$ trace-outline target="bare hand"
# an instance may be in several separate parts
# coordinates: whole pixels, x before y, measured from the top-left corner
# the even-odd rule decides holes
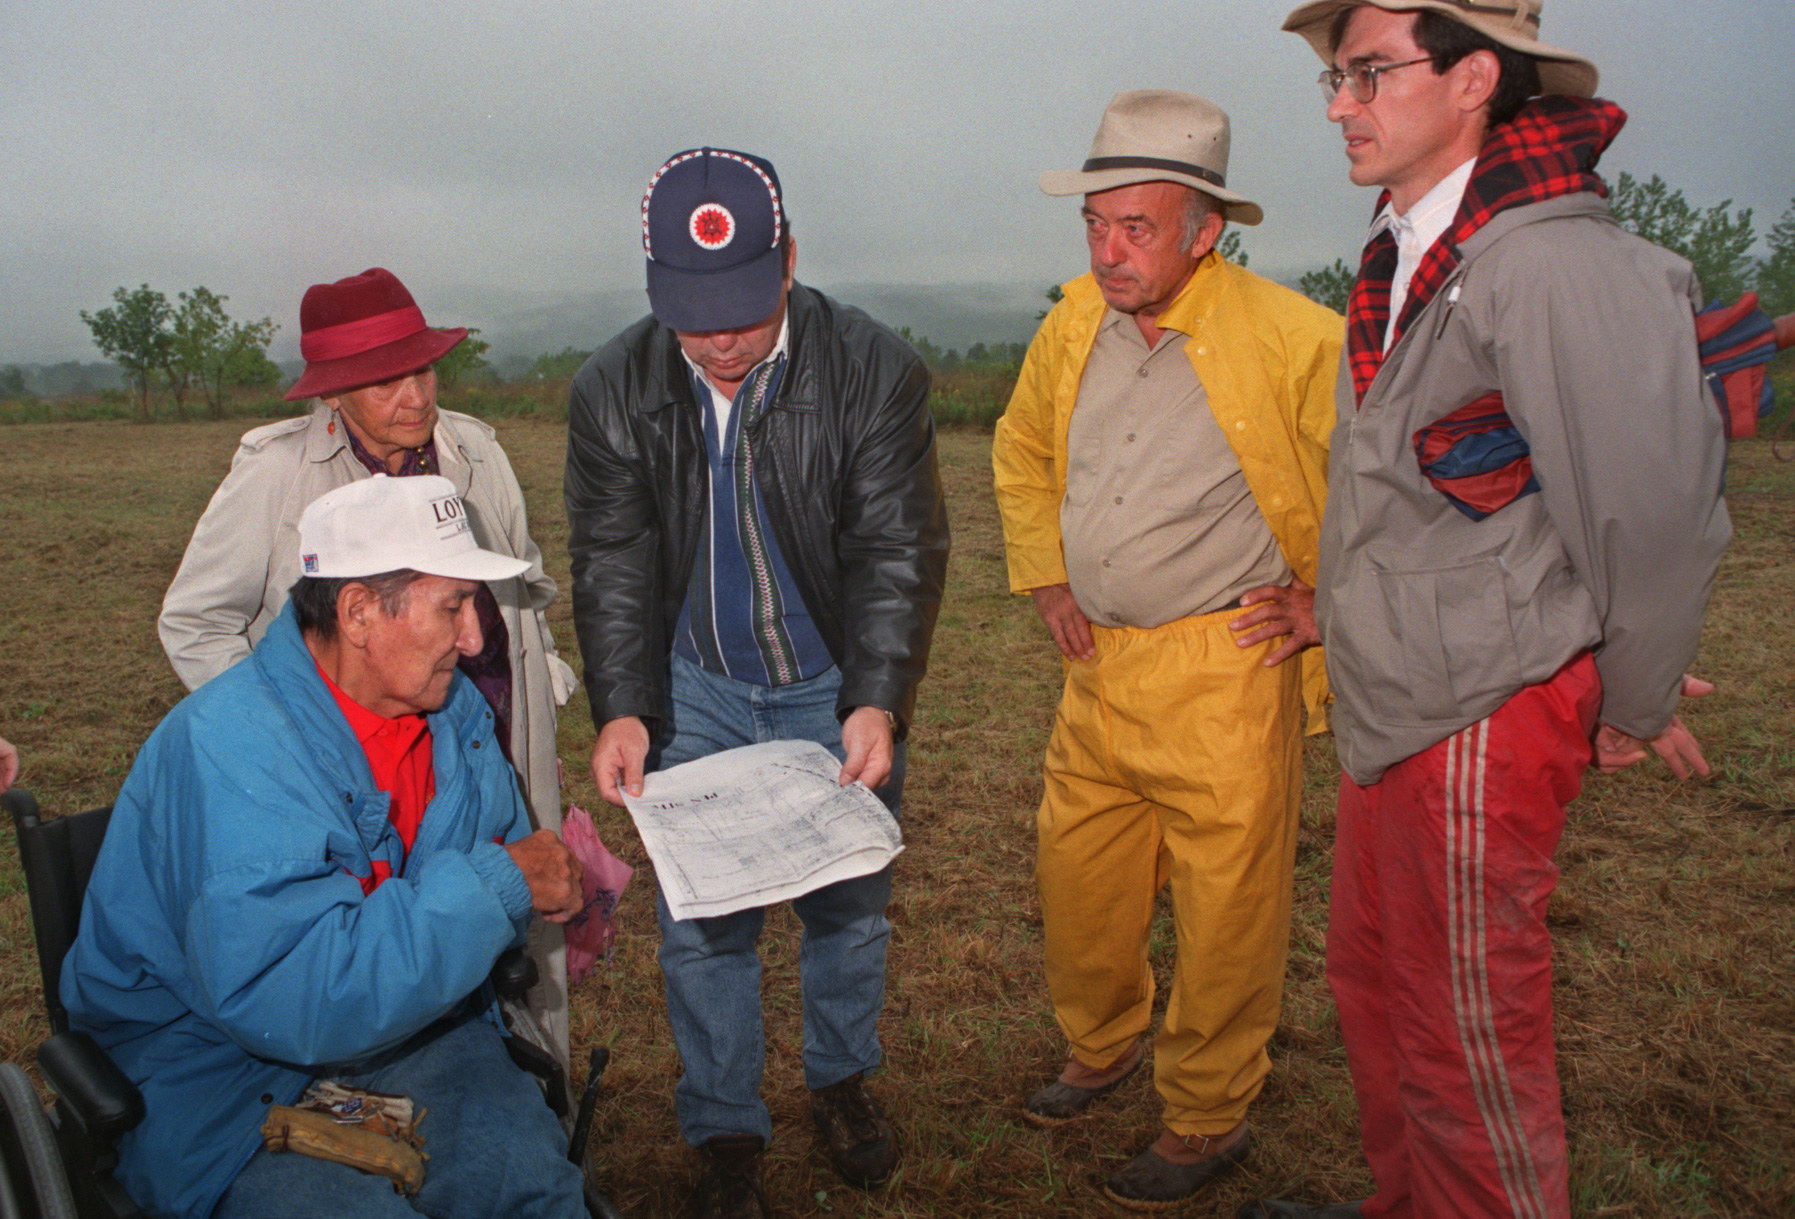
[[[1678,717],[1674,715],[1669,724],[1661,733],[1646,742],[1605,724],[1600,726],[1595,737],[1595,761],[1602,773],[1613,774],[1648,757],[1647,747],[1663,759],[1679,780],[1686,780],[1692,772],[1707,777],[1711,773],[1696,739]],[[1686,674],[1682,680],[1680,693],[1683,698],[1707,697],[1715,688],[1713,684]]]
[[[1229,628],[1237,632],[1236,643],[1243,648],[1281,636],[1290,636],[1264,660],[1264,666],[1273,667],[1304,650],[1321,643],[1313,611],[1314,589],[1295,576],[1288,587],[1268,585],[1250,590],[1241,597],[1242,607],[1259,606],[1250,612],[1229,622]]]
[[[10,788],[19,771],[19,756],[16,747],[4,739],[0,737],[0,792]]]
[[[602,798],[614,805],[624,805],[623,792],[636,797],[642,793],[644,763],[649,749],[649,738],[646,726],[639,717],[625,716],[608,721],[601,730],[594,747],[591,762],[592,773]]]
[[[1030,590],[1037,612],[1048,627],[1056,644],[1068,660],[1090,660],[1096,654],[1088,620],[1079,608],[1070,591],[1069,584],[1062,583],[1038,587]]]
[[[843,787],[859,780],[869,788],[876,789],[885,783],[891,772],[894,755],[893,732],[884,710],[871,706],[861,706],[852,711],[842,725],[842,741],[847,757],[837,781]]]
[[[505,847],[523,875],[530,891],[533,908],[549,923],[566,923],[583,909],[582,878],[583,870],[579,861],[552,830],[542,829]]]

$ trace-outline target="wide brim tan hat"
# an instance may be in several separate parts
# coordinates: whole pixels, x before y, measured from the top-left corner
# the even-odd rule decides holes
[[[1502,45],[1539,60],[1542,93],[1587,97],[1595,96],[1600,74],[1593,62],[1580,54],[1540,42],[1538,36],[1543,0],[1498,0],[1494,3],[1476,3],[1471,0],[1311,0],[1292,11],[1280,28],[1303,35],[1327,66],[1334,67],[1330,36],[1333,19],[1344,9],[1369,6],[1395,12],[1430,10],[1440,12],[1482,33]]]
[[[1151,181],[1169,181],[1187,185],[1220,201],[1227,219],[1243,225],[1258,225],[1264,217],[1260,206],[1225,186],[1231,139],[1228,115],[1212,103],[1190,94],[1167,90],[1134,90],[1117,93],[1105,111],[1088,157],[1080,171],[1048,171],[1039,179],[1042,192],[1056,196],[1090,194]]]

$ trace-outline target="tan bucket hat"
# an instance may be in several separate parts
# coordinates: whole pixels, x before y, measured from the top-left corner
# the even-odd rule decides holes
[[[1088,158],[1080,171],[1049,171],[1040,178],[1040,190],[1054,197],[1093,193],[1150,181],[1172,181],[1192,187],[1221,201],[1227,219],[1245,225],[1258,225],[1264,217],[1261,207],[1225,187],[1230,145],[1230,126],[1227,114],[1212,103],[1190,94],[1167,90],[1134,90],[1117,93],[1105,111]]]
[[[1478,31],[1502,45],[1538,59],[1543,93],[1588,97],[1595,95],[1600,74],[1594,64],[1584,56],[1538,41],[1543,0],[1496,0],[1492,3],[1480,3],[1473,0],[1311,0],[1292,11],[1280,28],[1303,36],[1328,66],[1334,66],[1329,38],[1334,17],[1344,9],[1368,5],[1395,12],[1430,10],[1440,12]]]

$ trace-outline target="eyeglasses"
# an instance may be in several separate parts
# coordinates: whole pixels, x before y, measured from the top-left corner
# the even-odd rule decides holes
[[[1405,67],[1431,61],[1431,55],[1395,64],[1353,63],[1346,69],[1324,69],[1318,77],[1318,83],[1326,100],[1331,104],[1344,82],[1353,97],[1362,104],[1370,104],[1376,97],[1379,75]]]

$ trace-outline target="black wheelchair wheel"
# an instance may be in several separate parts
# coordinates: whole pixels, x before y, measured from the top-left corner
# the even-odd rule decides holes
[[[21,1188],[31,1189],[36,1213],[41,1219],[78,1219],[52,1126],[25,1072],[13,1062],[0,1063],[0,1105],[4,1108],[6,1128],[3,1132],[6,1158],[24,1171],[14,1177]]]

